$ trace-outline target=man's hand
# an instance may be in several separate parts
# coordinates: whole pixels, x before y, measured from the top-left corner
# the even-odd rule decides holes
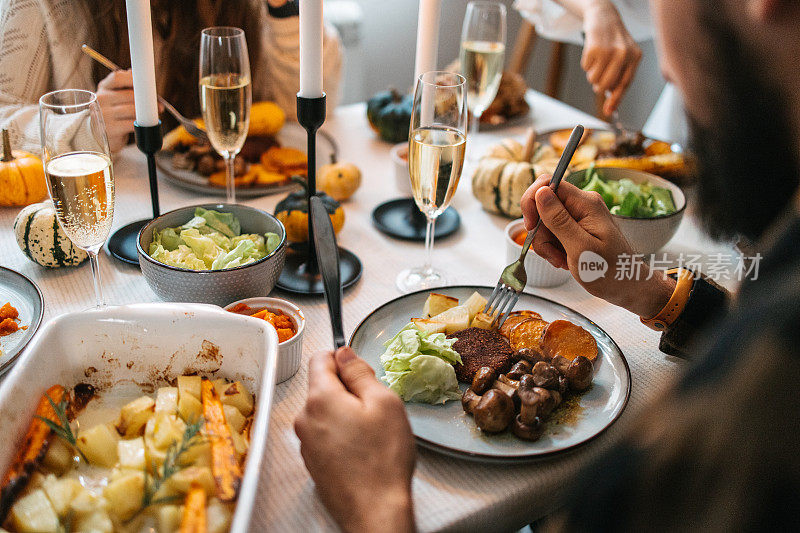
[[[110,150],[115,153],[127,144],[128,135],[134,131],[135,111],[131,70],[113,71],[97,84],[97,100],[101,110],[105,124]]]
[[[602,198],[598,193],[584,191],[567,182],[560,183],[557,194],[548,186],[551,176],[543,174],[522,196],[521,205],[526,229],[532,229],[541,217],[542,223],[532,245],[535,252],[556,267],[569,270],[577,281],[591,294],[619,306],[623,307],[644,318],[652,317],[664,307],[672,294],[675,282],[660,272],[653,272],[651,277],[649,267],[643,263],[639,279],[615,279],[618,257],[625,255],[632,256],[632,249],[616,225]],[[586,283],[580,278],[579,267],[580,255],[586,251],[594,252],[607,262],[608,268],[604,276]]]
[[[306,406],[295,421],[295,430],[301,442],[301,453],[321,499],[342,530],[360,532],[389,530],[403,532],[414,530],[411,496],[411,483],[415,460],[415,445],[403,404],[399,397],[376,380],[373,370],[347,346],[334,353],[320,352],[311,359],[309,373],[309,391]]]
[[[583,12],[583,21],[585,40],[581,62],[581,66],[586,73],[587,79],[597,94],[611,93],[604,103],[603,112],[608,116],[617,108],[635,74],[642,56],[642,51],[627,30],[617,10],[609,1],[590,1]]]

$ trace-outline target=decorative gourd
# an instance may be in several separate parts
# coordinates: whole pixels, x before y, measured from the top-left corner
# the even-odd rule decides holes
[[[54,268],[79,265],[88,257],[86,252],[78,248],[70,241],[57,222],[55,211],[52,201],[48,200],[44,202],[30,205],[22,209],[15,219],[13,229],[18,246],[28,258],[42,266]]]
[[[287,235],[287,239],[293,242],[306,242],[308,238],[308,219],[307,182],[301,178],[293,177],[292,180],[302,185],[303,189],[291,193],[277,204],[275,212],[276,218],[284,225]],[[344,223],[344,212],[340,204],[324,192],[317,192],[330,217],[335,234],[340,231]]]
[[[504,215],[515,219],[522,215],[520,201],[523,194],[536,178],[537,172],[529,161],[535,145],[535,133],[530,129],[524,145],[512,139],[506,139],[501,143],[490,148],[489,154],[481,159],[472,177],[472,188],[474,196],[481,202],[483,208],[487,211]]]
[[[487,211],[504,215],[513,218],[517,218],[521,216],[520,200],[524,192],[534,182],[536,175],[533,165],[526,162],[519,162],[492,157],[483,157],[479,163],[472,178],[472,187],[474,196],[481,202],[483,208]]]
[[[367,117],[371,126],[378,134],[382,140],[393,143],[398,143],[408,140],[410,121],[413,103],[413,99],[411,95],[402,96],[395,88],[377,94],[367,101]]]
[[[277,134],[283,126],[285,122],[285,113],[276,103],[268,101],[257,102],[252,104],[250,112],[250,118],[248,136],[271,136]]]
[[[514,139],[506,138],[499,143],[491,146],[486,155],[488,157],[493,157],[515,161],[524,161],[524,157],[525,147],[520,143]]]
[[[2,157],[0,157],[0,206],[23,206],[40,201],[47,196],[47,187],[42,162],[39,158],[29,153],[11,149],[8,131],[2,129]]]
[[[330,164],[323,165],[319,170],[317,180],[320,189],[337,201],[343,201],[349,199],[359,187],[361,183],[361,171],[355,164],[343,162],[337,162],[334,155]]]

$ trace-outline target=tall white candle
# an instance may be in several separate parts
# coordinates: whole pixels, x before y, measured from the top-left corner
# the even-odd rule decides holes
[[[299,0],[299,17],[300,33],[299,37],[300,55],[300,88],[299,95],[308,98],[317,98],[323,95],[322,53],[323,49],[323,11],[322,0]]]
[[[155,126],[159,123],[152,32],[150,4],[150,0],[126,0],[126,5],[134,94],[136,121],[139,126]]]
[[[436,70],[439,39],[439,27],[441,8],[441,0],[420,0],[417,34],[417,43],[415,63],[415,81],[421,73]]]

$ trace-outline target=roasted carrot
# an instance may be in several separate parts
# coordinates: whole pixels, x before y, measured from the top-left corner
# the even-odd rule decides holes
[[[204,489],[198,485],[192,485],[186,496],[179,532],[182,533],[205,533],[207,529],[206,502],[206,494]]]
[[[234,501],[236,497],[241,482],[242,472],[238,461],[229,427],[226,422],[222,403],[211,381],[203,379],[201,386],[201,396],[205,428],[210,440],[212,460],[212,471],[217,491],[216,496],[223,501]]]
[[[1,524],[16,498],[25,487],[34,469],[44,456],[52,433],[51,428],[41,419],[34,417],[28,428],[21,446],[16,457],[7,471],[0,486],[0,522]],[[47,390],[40,400],[36,410],[35,415],[52,421],[57,424],[60,423],[52,404],[58,405],[68,395],[62,385],[54,385]],[[48,400],[48,396],[52,403]]]

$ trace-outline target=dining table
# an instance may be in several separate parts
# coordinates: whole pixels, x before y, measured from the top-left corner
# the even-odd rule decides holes
[[[590,295],[573,280],[554,288],[527,288],[527,292],[567,305],[596,323],[615,340],[629,363],[633,386],[626,409],[613,425],[595,439],[572,451],[532,462],[516,464],[485,463],[456,458],[419,447],[413,482],[414,511],[420,531],[514,531],[560,508],[565,502],[572,479],[623,437],[627,429],[653,399],[678,376],[685,362],[658,351],[659,334],[642,325],[636,315]],[[340,245],[354,252],[364,265],[361,280],[343,293],[344,328],[348,334],[377,307],[399,296],[394,277],[404,268],[424,263],[425,243],[397,240],[378,232],[370,215],[379,203],[402,196],[396,184],[389,144],[380,141],[368,124],[363,103],[332,108],[323,127],[338,143],[340,160],[354,163],[362,170],[362,184],[353,197],[343,203],[346,223],[337,237]],[[323,296],[298,296],[273,290],[271,295],[289,300],[302,308],[306,318],[302,365],[294,377],[276,386],[269,428],[268,444],[251,523],[251,531],[335,531],[336,524],[323,506],[302,460],[293,424],[307,397],[308,359],[316,352],[333,348],[328,310]],[[494,286],[507,261],[504,229],[510,220],[484,211],[471,193],[471,176],[475,163],[467,163],[452,204],[462,217],[459,231],[434,243],[433,264],[447,274],[450,284]],[[77,268],[46,269],[31,262],[17,247],[11,226],[19,208],[0,207],[0,264],[29,276],[44,293],[44,322],[58,315],[88,309],[95,303],[89,262]],[[503,127],[487,128],[467,140],[467,159],[484,153],[488,147],[506,137],[522,139],[530,126],[540,131],[581,123],[590,128],[604,125],[599,119],[537,92],[529,90],[530,115]],[[146,160],[132,144],[113,157],[115,185],[114,229],[151,215]],[[103,290],[109,306],[158,301],[137,267],[113,259],[107,251],[99,257]],[[666,245],[666,252],[707,254],[714,250],[731,250],[704,237],[690,207],[674,238]],[[158,182],[162,212],[180,207],[224,200],[220,196],[187,191],[161,176]],[[284,193],[239,201],[271,213]]]

